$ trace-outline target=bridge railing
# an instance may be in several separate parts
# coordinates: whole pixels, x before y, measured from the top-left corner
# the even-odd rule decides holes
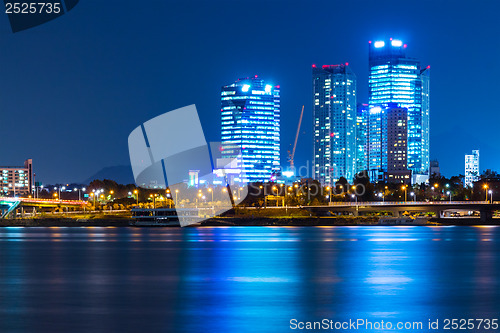
[[[0,201],[11,201],[15,202],[16,201],[29,203],[36,204],[51,204],[72,205],[86,205],[88,201],[74,200],[65,200],[47,199],[29,198],[7,197],[0,197]]]
[[[460,205],[483,204],[490,204],[490,202],[482,201],[384,201],[386,202],[378,201],[364,202],[358,201],[360,202],[330,202],[328,206],[385,206],[404,205],[406,206],[411,205],[419,206],[417,205]],[[498,202],[494,202],[495,204]]]

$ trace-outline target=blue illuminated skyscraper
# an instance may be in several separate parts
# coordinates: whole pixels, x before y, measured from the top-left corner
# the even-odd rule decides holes
[[[324,184],[333,184],[341,177],[345,177],[349,182],[354,178],[356,171],[356,152],[357,148],[356,133],[357,108],[356,101],[356,77],[347,64],[342,65],[325,65],[321,67],[313,66],[312,72],[313,80],[313,178]]]
[[[357,107],[356,126],[356,140],[357,144],[356,151],[356,174],[367,170],[367,143],[368,134],[367,132],[368,128],[368,124],[369,108],[368,104],[359,103]]]
[[[369,42],[369,108],[377,107],[376,112],[371,112],[373,120],[378,121],[377,113],[379,112],[378,106],[383,110],[388,107],[389,103],[394,103],[399,107],[408,109],[408,169],[412,171],[413,183],[420,183],[428,179],[429,167],[429,124],[429,67],[422,68],[418,60],[406,57],[406,45],[402,41],[392,39],[381,41]],[[381,160],[371,164],[379,166],[385,171],[385,162]],[[387,137],[387,133],[382,132],[383,137]]]
[[[222,150],[221,154],[223,158],[237,158],[237,168],[242,169],[241,178],[236,180],[242,182],[261,182],[268,181],[274,171],[280,169],[280,87],[269,84],[256,76],[249,78],[239,79],[234,83],[222,87],[221,94],[221,136]]]

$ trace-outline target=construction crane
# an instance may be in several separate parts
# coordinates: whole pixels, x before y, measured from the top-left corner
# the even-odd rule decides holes
[[[293,147],[291,152],[289,151],[288,150],[290,166],[290,170],[293,171],[294,165],[294,157],[296,149],[298,138],[300,131],[301,124],[303,116],[304,110],[304,106],[303,104],[302,108],[298,124],[296,135]]]

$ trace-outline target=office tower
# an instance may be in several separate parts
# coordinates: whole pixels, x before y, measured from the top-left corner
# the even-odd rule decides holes
[[[263,182],[269,180],[273,172],[279,169],[280,163],[280,86],[274,86],[255,76],[255,77],[239,79],[234,83],[222,87],[221,94],[221,132],[222,154],[223,159],[237,158],[236,168],[241,169],[241,177],[233,179],[238,182]]]
[[[368,116],[369,108],[368,104],[359,103],[357,107],[356,126],[356,158],[356,173],[363,172],[367,170],[367,144]]]
[[[375,106],[370,108],[367,114],[367,135],[366,139],[367,143],[366,154],[366,160],[369,179],[373,182],[384,181],[387,169],[387,117],[386,108],[383,109],[379,106]]]
[[[32,159],[28,159],[24,162],[24,166],[8,166],[0,167],[0,177],[1,183],[0,194],[8,196],[22,196],[32,194],[33,184],[33,178]]]
[[[439,177],[441,176],[440,171],[439,163],[438,160],[431,160],[430,163],[430,176]]]
[[[412,172],[412,183],[420,183],[428,180],[429,172],[429,88],[430,83],[429,66],[422,68],[419,61],[406,56],[407,45],[400,40],[392,39],[369,42],[369,109],[376,107],[386,108],[389,103],[395,103],[400,107],[408,109],[408,167]]]
[[[479,169],[479,150],[472,150],[472,154],[468,155],[465,155],[465,179],[464,186],[467,187],[473,187],[473,183],[478,181],[480,176]]]
[[[341,177],[345,177],[349,182],[353,179],[356,172],[356,151],[357,147],[356,136],[356,77],[347,64],[337,65],[325,65],[321,67],[313,66],[312,70],[313,84],[313,178],[324,184],[332,185]]]
[[[408,114],[406,108],[401,108],[395,107],[387,109],[387,181],[390,183],[399,183],[410,184],[411,180],[411,171],[407,169],[408,133],[407,122]]]

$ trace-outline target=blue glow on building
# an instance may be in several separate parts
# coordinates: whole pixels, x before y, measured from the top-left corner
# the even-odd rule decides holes
[[[408,168],[416,175],[428,175],[430,159],[429,138],[430,129],[429,110],[429,92],[430,86],[429,67],[421,68],[419,60],[406,57],[406,44],[399,40],[390,39],[389,41],[377,41],[369,45],[369,104],[371,111],[375,107],[385,108],[391,103],[408,110]],[[383,161],[369,161],[369,169],[379,167],[386,171]],[[380,121],[375,117],[371,117],[376,122]]]
[[[357,108],[356,101],[356,77],[347,65],[341,65],[325,65],[320,68],[313,65],[313,81],[313,178],[324,184],[334,184],[340,177],[344,177],[350,182],[356,174],[356,152],[357,148],[356,133]]]
[[[369,109],[368,104],[358,104],[357,108],[356,125],[356,173],[359,173],[368,170],[367,165],[367,154],[368,150],[367,143],[368,135],[367,131],[368,129],[368,125]]]
[[[221,87],[221,134],[222,150],[221,154],[223,158],[237,158],[237,166],[242,172],[241,182],[262,182],[269,181],[273,172],[279,169],[280,163],[280,87],[271,85],[256,76],[251,78],[240,79],[229,85]]]

